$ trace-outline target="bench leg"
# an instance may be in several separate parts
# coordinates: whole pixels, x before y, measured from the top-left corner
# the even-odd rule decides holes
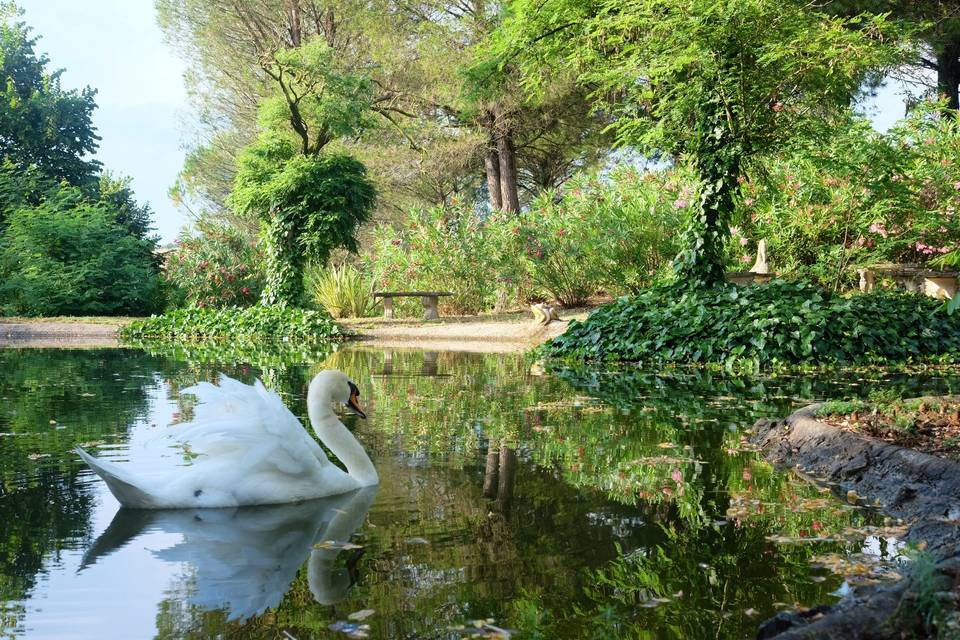
[[[438,297],[434,296],[426,296],[422,298],[422,302],[424,310],[424,319],[428,320],[439,319],[438,306]]]
[[[391,297],[383,297],[384,315],[385,318],[394,318],[393,298]]]

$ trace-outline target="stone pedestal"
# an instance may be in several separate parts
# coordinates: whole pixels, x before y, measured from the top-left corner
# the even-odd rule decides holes
[[[424,319],[429,320],[439,319],[438,304],[438,298],[435,296],[424,296],[422,299],[422,303],[424,310]]]

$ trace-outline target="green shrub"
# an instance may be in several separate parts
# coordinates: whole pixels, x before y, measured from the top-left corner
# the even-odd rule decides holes
[[[77,190],[68,188],[57,192],[37,206],[25,206],[12,212],[0,237],[0,314],[39,316],[72,315],[141,315],[162,308],[159,273],[152,253],[153,243],[133,236],[116,221],[117,213],[103,203],[90,202]]]
[[[377,306],[376,301],[373,297],[373,289],[371,284],[355,266],[345,264],[324,270],[316,267],[309,270],[307,276],[314,302],[324,309],[335,318],[351,317],[355,318],[375,315]]]
[[[621,167],[604,180],[593,174],[570,180],[559,199],[555,193],[546,193],[532,203],[529,211],[517,218],[507,221],[520,245],[515,251],[525,262],[526,269],[533,283],[567,306],[578,306],[601,289],[614,294],[639,291],[664,272],[679,250],[677,242],[685,211],[694,201],[692,188],[683,186],[684,171],[651,171],[641,175],[633,167]]]
[[[855,268],[878,263],[927,263],[960,246],[960,219],[955,215],[960,206],[960,163],[955,161],[960,139],[960,124],[955,117],[931,117],[932,105],[924,105],[884,134],[873,129],[866,119],[850,119],[826,146],[797,145],[765,163],[765,183],[746,182],[742,187],[732,242],[728,242],[728,264],[749,269],[758,239],[766,239],[771,270],[831,287],[855,285]]]
[[[234,307],[219,308],[187,308],[170,311],[162,315],[131,323],[120,330],[121,337],[128,340],[153,338],[199,340],[211,338],[250,339],[273,339],[311,342],[340,339],[348,336],[325,312],[278,306],[256,306],[244,308]]]
[[[811,285],[776,281],[767,284],[742,288],[729,285],[696,291],[676,285],[660,285],[633,297],[625,297],[595,310],[584,322],[572,322],[567,332],[543,346],[546,355],[580,359],[652,362],[721,363],[728,367],[759,368],[777,364],[816,363],[859,363],[873,361],[910,361],[931,358],[954,360],[960,353],[960,318],[941,313],[942,303],[918,294],[879,291],[847,297],[836,295]]]
[[[484,218],[471,208],[460,205],[410,213],[400,226],[379,228],[365,268],[372,274],[377,289],[449,290],[454,296],[442,302],[447,312],[473,314],[493,307],[498,303],[525,303],[536,299],[553,298],[568,306],[579,305],[601,290],[613,293],[637,292],[662,274],[677,251],[676,236],[685,210],[693,201],[674,171],[656,171],[640,175],[634,168],[621,168],[609,176],[585,175],[572,180],[560,193],[547,193],[536,199],[527,211],[517,215],[497,212]]]
[[[237,228],[212,222],[200,221],[194,232],[184,231],[179,237],[176,250],[167,255],[163,275],[173,289],[171,308],[187,304],[203,307],[249,306],[257,302],[263,287],[262,261],[253,243]]]
[[[497,288],[504,285],[512,271],[510,251],[505,251],[501,236],[504,228],[495,215],[493,223],[481,221],[472,209],[457,205],[452,207],[410,212],[399,228],[384,226],[375,231],[374,246],[366,267],[372,275],[375,287],[380,290],[450,291],[454,296],[442,299],[441,305],[448,314],[476,314],[495,305]],[[410,301],[398,306],[398,310],[423,313],[415,310]]]

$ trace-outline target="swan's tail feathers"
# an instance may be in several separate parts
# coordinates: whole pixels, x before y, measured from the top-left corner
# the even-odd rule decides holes
[[[124,507],[135,508],[156,508],[155,501],[147,492],[137,486],[136,481],[117,464],[100,459],[88,453],[80,447],[74,447],[77,453],[95,473],[105,481],[111,492]]]

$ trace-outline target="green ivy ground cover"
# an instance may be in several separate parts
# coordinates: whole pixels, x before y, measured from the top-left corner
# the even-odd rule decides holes
[[[350,335],[325,312],[281,306],[255,306],[251,307],[201,308],[195,307],[179,309],[132,323],[121,329],[120,334],[123,339],[177,339],[198,340],[216,338],[225,338],[245,340],[266,339],[306,342],[328,341],[344,339]]]
[[[776,281],[767,284],[743,288],[729,285],[699,290],[673,284],[654,287],[634,297],[623,297],[594,311],[584,322],[572,322],[567,332],[542,346],[543,355],[578,360],[598,360],[661,363],[710,363],[732,368],[759,368],[796,364],[860,364],[886,362],[956,361],[960,355],[960,315],[947,316],[941,302],[919,294],[881,291],[844,297],[807,284]]]

